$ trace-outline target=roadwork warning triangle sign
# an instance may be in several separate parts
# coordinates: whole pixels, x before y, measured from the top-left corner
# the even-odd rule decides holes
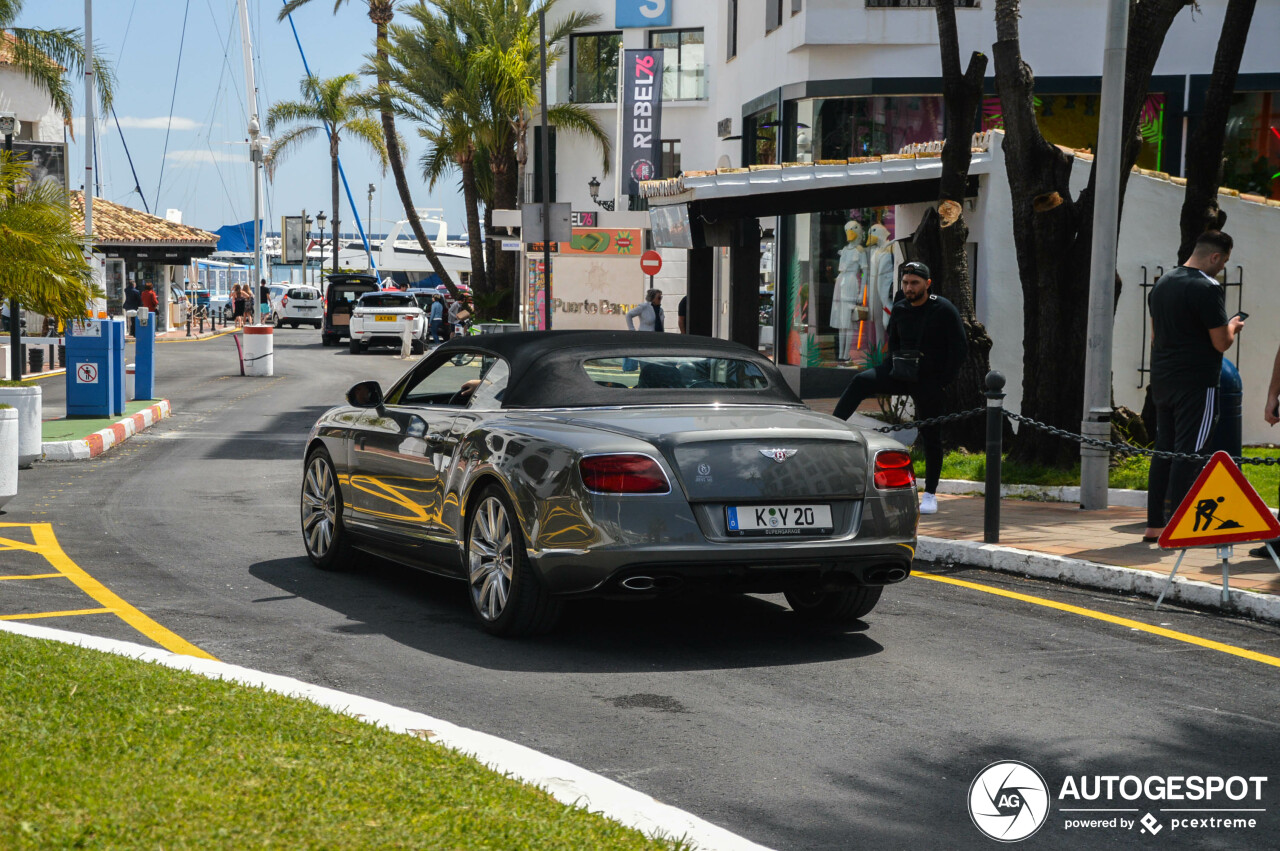
[[[1219,451],[1212,456],[1157,541],[1160,547],[1177,549],[1280,538],[1280,524],[1227,453]]]

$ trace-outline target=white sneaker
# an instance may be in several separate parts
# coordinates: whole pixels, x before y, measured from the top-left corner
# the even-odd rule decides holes
[[[937,514],[938,508],[936,495],[931,493],[926,492],[922,494],[919,509],[920,514],[925,515]]]

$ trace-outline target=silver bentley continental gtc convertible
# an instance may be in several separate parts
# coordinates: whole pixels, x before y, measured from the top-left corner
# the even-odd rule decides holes
[[[772,363],[747,347],[711,338],[646,332],[551,331],[456,337],[420,360],[386,392],[373,380],[352,386],[345,405],[324,413],[308,436],[301,496],[301,525],[307,553],[316,566],[328,570],[354,567],[365,553],[466,580],[473,612],[484,629],[498,635],[533,635],[553,626],[564,600],[575,597],[645,598],[699,587],[732,592],[781,593],[803,619],[840,623],[862,618],[874,608],[884,587],[908,577],[916,544],[917,506],[911,459],[901,444],[807,409]]]

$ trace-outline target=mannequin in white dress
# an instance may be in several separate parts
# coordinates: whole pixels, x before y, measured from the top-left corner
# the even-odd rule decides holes
[[[869,228],[866,240],[866,247],[869,254],[868,263],[869,267],[871,320],[870,325],[875,329],[874,334],[879,339],[887,339],[887,331],[888,321],[892,306],[895,264],[895,242],[891,240],[889,231],[885,225],[878,223]]]
[[[851,358],[858,323],[854,315],[855,308],[862,303],[864,281],[867,269],[866,253],[862,245],[865,233],[862,225],[853,219],[844,225],[847,243],[839,252],[838,272],[833,296],[830,320],[830,325],[837,330],[836,360],[845,362]]]

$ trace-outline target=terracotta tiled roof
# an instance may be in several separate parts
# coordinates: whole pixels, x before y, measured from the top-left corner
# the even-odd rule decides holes
[[[159,217],[96,197],[93,203],[93,227],[95,234],[95,244],[139,244],[216,245],[217,235],[191,226],[174,223]],[[78,231],[83,233],[83,194],[77,190],[70,195],[73,220]]]
[[[13,65],[13,46],[17,41],[16,37],[12,32],[4,31],[0,33],[0,65]],[[62,71],[66,70],[63,66],[57,65]]]

